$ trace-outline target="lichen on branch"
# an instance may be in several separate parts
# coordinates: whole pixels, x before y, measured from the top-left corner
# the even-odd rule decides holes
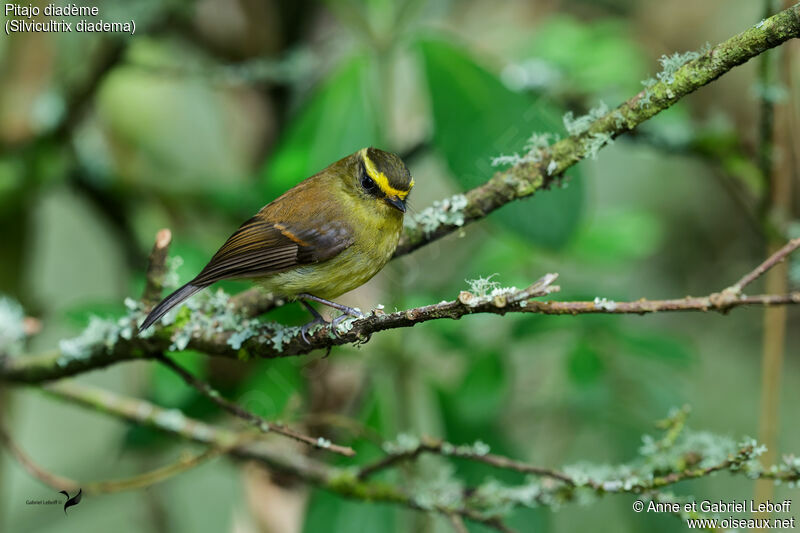
[[[790,39],[800,36],[800,4],[796,4],[714,47],[704,47],[701,51],[665,56],[660,60],[663,68],[658,75],[658,80],[652,79],[642,91],[612,110],[597,108],[588,117],[577,119],[570,117],[568,121],[570,136],[553,144],[548,148],[538,147],[535,158],[521,156],[512,167],[497,172],[484,184],[464,193],[467,202],[463,209],[463,221],[459,224],[439,224],[433,232],[417,226],[407,227],[394,256],[404,255],[432,241],[449,234],[467,224],[480,219],[508,203],[529,196],[546,187],[573,165],[588,157],[596,156],[598,150],[620,135],[635,128],[640,124],[673,105],[680,99],[718,78],[733,68]]]

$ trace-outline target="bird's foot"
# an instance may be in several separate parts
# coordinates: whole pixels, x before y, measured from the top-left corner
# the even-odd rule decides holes
[[[306,337],[305,332],[315,324],[323,323],[329,325],[330,331],[336,339],[342,339],[338,331],[338,325],[344,320],[351,317],[358,319],[365,318],[365,315],[358,309],[317,297],[307,293],[303,293],[298,295],[299,300],[309,311],[314,316],[314,320],[304,326],[301,332],[303,339],[310,344]],[[343,314],[335,318],[330,322],[324,320],[321,316],[306,300],[311,300],[341,311]]]
[[[339,334],[338,327],[343,321],[352,317],[347,314],[343,314],[337,317],[336,317],[331,321],[330,326],[330,330],[334,337],[340,340],[342,335]]]
[[[301,328],[301,337],[305,343],[310,345],[311,343],[308,337],[308,333],[311,328],[317,325],[331,325],[331,323],[327,321],[321,316],[317,315],[312,320],[305,324]]]

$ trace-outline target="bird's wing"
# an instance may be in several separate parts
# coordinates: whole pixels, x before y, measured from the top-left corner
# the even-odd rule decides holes
[[[200,286],[206,286],[223,279],[257,277],[289,269],[299,265],[308,264],[330,259],[352,244],[353,236],[351,228],[343,222],[327,220],[314,220],[319,217],[310,216],[301,223],[283,223],[271,221],[260,213],[244,223],[225,243],[217,252],[206,266],[190,284]]]

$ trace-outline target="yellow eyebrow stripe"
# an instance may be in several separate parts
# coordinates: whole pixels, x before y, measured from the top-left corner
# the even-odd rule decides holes
[[[367,156],[367,148],[363,148],[360,152],[361,157],[364,162],[367,173],[387,196],[396,196],[402,200],[406,198],[414,184],[414,180],[412,179],[409,185],[409,191],[404,191],[393,188],[389,183],[387,176],[383,172],[379,172],[371,159]]]

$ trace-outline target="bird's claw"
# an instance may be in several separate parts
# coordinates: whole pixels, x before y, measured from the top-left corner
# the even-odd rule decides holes
[[[337,340],[341,340],[341,336],[338,331],[338,325],[345,319],[350,317],[346,314],[343,314],[337,317],[336,317],[331,321],[330,326],[330,330],[333,335]]]
[[[309,329],[316,325],[328,325],[332,324],[328,322],[321,317],[318,316],[301,327],[301,337],[305,343],[310,345],[311,343],[307,335]]]
[[[348,308],[348,311],[344,311],[343,314],[333,319],[330,324],[330,330],[336,339],[341,340],[341,336],[338,331],[338,325],[343,321],[349,318],[362,319],[367,316],[359,310],[354,308]]]

